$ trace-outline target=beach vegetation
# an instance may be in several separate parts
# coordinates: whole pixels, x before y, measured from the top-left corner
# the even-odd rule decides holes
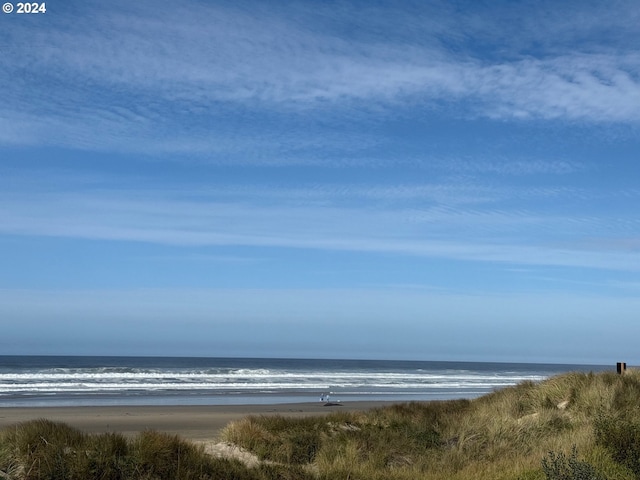
[[[120,479],[331,480],[627,480],[640,479],[640,373],[629,369],[626,374],[604,373],[569,373],[538,382],[524,382],[473,400],[462,400],[404,403],[361,411],[342,411],[336,406],[327,414],[300,418],[277,415],[253,415],[229,424],[218,439],[255,455],[256,463],[249,465],[232,458],[213,456],[202,446],[177,436],[148,430],[132,437],[111,433],[88,435],[63,424],[42,420],[36,420],[7,428],[0,432],[0,478],[21,480],[68,479]]]
[[[117,433],[85,434],[65,424],[39,419],[7,428],[0,433],[0,479],[16,480],[179,480],[312,480],[312,475],[302,469],[281,465],[261,465],[256,468],[249,468],[238,460],[214,457],[206,453],[204,447],[176,436],[149,430],[130,438]]]
[[[574,444],[570,455],[566,456],[563,452],[551,452],[542,459],[542,468],[547,480],[606,480],[606,478],[601,474],[589,463],[578,459],[577,450]]]
[[[542,382],[526,382],[471,400],[403,403],[362,412],[337,412],[326,416],[297,419],[268,416],[253,416],[231,424],[223,431],[223,437],[257,454],[261,458],[279,462],[312,465],[319,479],[417,479],[566,480],[635,479],[640,477],[640,373],[629,369],[624,376],[613,373],[570,373],[550,378]],[[287,456],[282,452],[294,452],[302,430],[305,434],[304,450],[309,455]]]

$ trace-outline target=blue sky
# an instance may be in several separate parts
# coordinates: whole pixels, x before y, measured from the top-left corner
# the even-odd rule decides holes
[[[136,1],[82,2],[47,1],[47,14],[0,16],[0,292],[1,352],[21,354],[112,354],[422,359],[588,363],[639,362],[640,312],[640,52],[640,5],[634,2],[549,1],[493,2],[368,2]]]

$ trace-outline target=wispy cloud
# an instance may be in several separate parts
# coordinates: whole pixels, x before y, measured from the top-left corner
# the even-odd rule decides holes
[[[225,192],[186,190],[136,190],[110,189],[75,191],[23,192],[15,187],[0,194],[0,232],[4,234],[50,236],[191,246],[278,247],[303,249],[356,251],[515,264],[556,265],[626,270],[637,270],[634,244],[627,235],[640,229],[639,221],[629,216],[614,217],[568,210],[564,212],[514,206],[506,191],[477,193],[466,187],[468,199],[461,202],[455,186],[443,186],[363,188],[345,185],[343,191],[332,189],[312,189],[308,194],[301,189],[240,188],[241,194],[238,198],[231,187]],[[607,231],[611,240],[597,240],[603,231]],[[357,196],[368,195],[367,202],[357,202]],[[490,202],[485,198],[489,193],[495,198]]]
[[[493,105],[486,105],[483,109],[487,116],[499,118],[541,118],[548,119],[561,118],[594,122],[608,121],[620,122],[640,120],[640,110],[637,106],[640,99],[640,83],[638,79],[640,57],[636,54],[617,55],[589,54],[574,54],[560,56],[549,60],[527,59],[512,63],[492,66],[477,72],[483,80],[484,84],[477,85],[478,97],[481,102],[485,100],[493,101]]]
[[[569,160],[557,160],[553,161],[536,159],[535,158],[524,160],[525,159],[504,158],[491,160],[481,159],[466,160],[458,159],[455,161],[442,162],[444,168],[454,171],[465,173],[486,173],[504,175],[558,174],[565,174],[574,173],[577,171],[585,170],[588,166]]]
[[[480,59],[469,36],[478,36],[485,54],[503,43],[491,33],[488,13],[478,11],[451,17],[446,6],[408,9],[420,18],[431,18],[432,30],[422,30],[409,38],[396,27],[384,43],[374,32],[375,16],[392,21],[411,16],[393,7],[367,10],[369,25],[350,35],[340,12],[273,9],[230,7],[192,3],[167,9],[152,8],[145,2],[134,6],[122,4],[109,8],[84,6],[59,17],[44,28],[27,32],[25,23],[8,25],[4,42],[19,46],[2,53],[0,78],[7,86],[0,118],[0,141],[6,144],[54,144],[84,148],[133,151],[202,153],[241,150],[249,135],[268,138],[271,130],[232,135],[229,118],[242,122],[243,116],[280,115],[304,118],[313,110],[315,116],[345,119],[373,113],[385,115],[390,106],[417,107],[424,110],[444,110],[455,116],[477,116],[498,119],[556,119],[599,124],[603,122],[638,122],[640,118],[640,55],[629,50],[586,47],[581,51],[565,36],[592,30],[597,23],[588,10],[570,20],[542,10],[517,37],[522,44]],[[526,53],[525,45],[550,43],[531,26],[540,22],[562,38],[557,49],[546,46],[542,54]],[[304,136],[298,132],[281,140],[275,154],[290,153],[304,144]],[[609,29],[630,24],[627,16],[607,16]],[[360,25],[354,11],[348,22]],[[268,155],[253,161],[275,161]],[[82,15],[91,16],[91,22],[80,21]],[[448,28],[435,28],[439,20]],[[414,20],[407,28],[419,29]],[[321,31],[314,22],[319,22],[326,28]],[[498,13],[509,18],[508,9]]]

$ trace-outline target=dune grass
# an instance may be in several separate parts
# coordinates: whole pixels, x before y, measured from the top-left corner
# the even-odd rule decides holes
[[[319,479],[408,479],[572,480],[590,480],[586,472],[593,472],[592,478],[627,480],[640,478],[640,372],[629,371],[623,376],[612,373],[571,373],[554,377],[540,383],[527,382],[472,400],[401,404],[359,413],[337,413],[328,416],[301,420],[269,417],[249,417],[228,426],[224,432],[224,438],[256,453],[260,458],[286,464],[313,465]]]
[[[216,458],[206,454],[203,447],[175,436],[153,431],[145,431],[133,438],[128,438],[116,433],[108,433],[97,435],[87,435],[62,423],[39,419],[10,427],[0,433],[0,478],[22,480],[127,480],[131,479],[148,480],[196,480],[278,480],[311,479],[310,475],[301,469],[280,465],[263,465],[258,468],[250,469],[236,460]]]
[[[334,412],[326,416],[295,418],[276,416],[249,416],[226,427],[221,438],[252,452],[263,461],[258,467],[249,468],[235,460],[210,457],[201,447],[177,437],[153,431],[143,432],[131,439],[117,434],[87,435],[63,424],[40,420],[20,424],[0,432],[0,479],[151,479],[410,480],[604,480],[640,480],[640,372],[630,370],[624,375],[571,373],[554,377],[540,383],[527,382],[472,400],[407,403],[360,412]]]

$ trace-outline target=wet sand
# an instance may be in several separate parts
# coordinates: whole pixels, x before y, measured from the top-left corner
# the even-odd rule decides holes
[[[391,402],[347,402],[340,406],[325,406],[320,402],[312,403],[261,405],[170,406],[113,406],[79,407],[0,407],[0,430],[21,422],[42,418],[62,422],[88,433],[118,432],[129,436],[148,429],[173,434],[177,434],[185,438],[198,441],[217,440],[222,429],[230,422],[238,420],[250,415],[281,415],[294,418],[315,415],[324,415],[338,411],[359,411],[391,404]]]

